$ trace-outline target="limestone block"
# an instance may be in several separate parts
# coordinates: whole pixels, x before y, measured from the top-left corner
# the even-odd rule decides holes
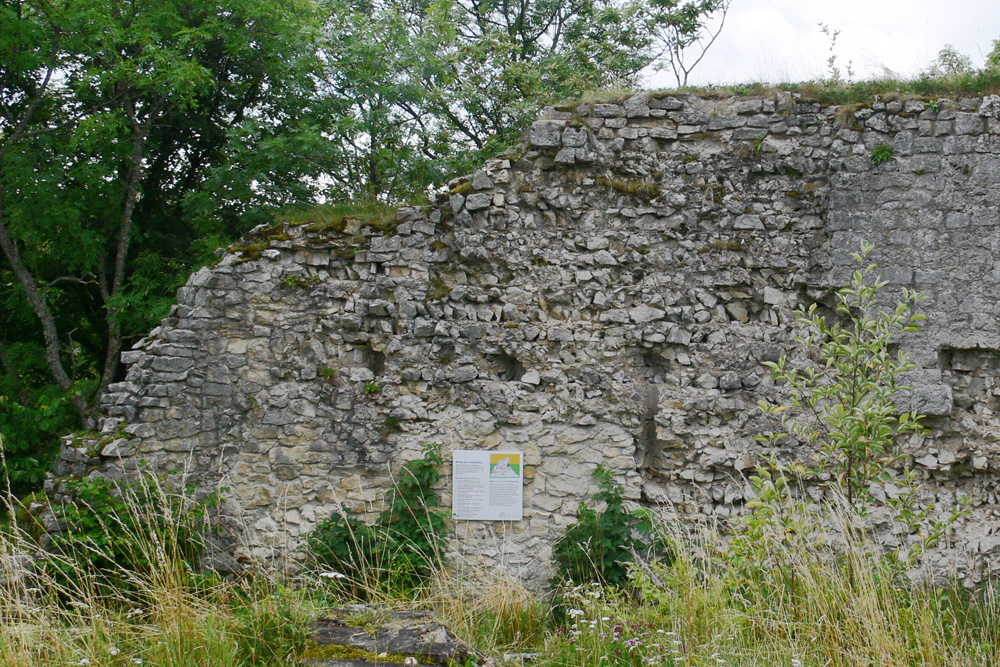
[[[562,145],[568,147],[581,147],[585,145],[587,141],[587,132],[585,128],[580,128],[568,127],[563,131],[562,138]]]
[[[945,416],[951,414],[954,406],[951,387],[945,384],[937,384],[935,385],[915,385],[912,391],[910,410],[930,416]]]
[[[481,193],[475,193],[469,195],[466,200],[465,205],[466,210],[473,211],[484,209],[489,207],[492,202],[492,198],[489,194]]]
[[[533,146],[548,147],[555,147],[561,145],[561,135],[562,131],[565,126],[565,122],[551,121],[536,121],[531,127],[529,134],[529,141]]]
[[[627,99],[624,103],[624,107],[625,113],[628,118],[647,118],[650,114],[650,104],[649,106],[650,97],[648,92],[640,92]]]

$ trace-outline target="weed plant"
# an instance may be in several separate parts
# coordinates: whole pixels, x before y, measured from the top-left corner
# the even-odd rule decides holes
[[[888,577],[882,560],[866,556],[876,551],[871,543],[851,543],[852,568],[807,544],[786,565],[794,569],[795,589],[776,589],[772,595],[748,598],[734,585],[725,540],[709,526],[689,530],[673,529],[676,558],[670,567],[658,562],[637,564],[631,569],[632,594],[594,584],[574,587],[565,593],[568,607],[566,623],[547,636],[541,663],[563,667],[641,666],[646,665],[717,667],[728,665],[747,667],[858,667],[883,666],[984,667],[1000,663],[1000,595],[992,583],[971,594],[954,581],[943,587]]]
[[[443,464],[439,444],[425,443],[423,456],[404,465],[383,510],[372,526],[345,513],[335,513],[320,523],[308,537],[307,546],[313,565],[325,573],[335,592],[356,599],[368,601],[410,597],[427,584],[432,574],[442,563],[442,557],[449,531],[445,512],[439,509],[439,496],[436,487],[440,479],[439,467]]]
[[[647,556],[657,552],[663,554],[668,546],[656,535],[650,513],[626,508],[622,487],[616,483],[611,472],[599,464],[593,474],[600,489],[592,500],[601,510],[581,501],[577,521],[568,527],[566,533],[553,547],[553,559],[555,570],[554,584],[595,582],[616,587],[627,587],[629,567],[638,552],[645,552]]]
[[[317,615],[307,595],[281,584],[263,571],[226,582],[211,574],[196,574],[187,546],[191,541],[191,525],[177,514],[178,507],[190,501],[167,492],[155,479],[138,487],[121,486],[115,496],[101,483],[78,495],[76,507],[65,518],[76,521],[77,535],[63,534],[49,553],[39,551],[36,539],[21,527],[16,518],[25,514],[17,506],[8,507],[15,520],[0,532],[0,665],[7,667],[39,667],[75,665],[185,667],[243,667],[295,665],[305,643],[309,622]],[[28,572],[21,565],[28,555],[37,561]],[[95,514],[80,522],[92,510]]]

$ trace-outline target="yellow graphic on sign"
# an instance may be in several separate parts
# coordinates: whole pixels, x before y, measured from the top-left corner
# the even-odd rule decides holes
[[[514,453],[491,453],[490,458],[490,477],[495,479],[498,478],[520,478],[520,466],[521,468],[520,454]]]

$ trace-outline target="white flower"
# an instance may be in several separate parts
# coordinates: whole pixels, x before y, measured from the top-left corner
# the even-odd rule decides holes
[[[348,578],[343,573],[335,572],[331,571],[329,572],[321,572],[318,576],[322,578],[333,579],[343,579]]]
[[[140,658],[133,658],[131,663],[138,665],[142,665],[144,661]]]
[[[800,667],[803,665],[802,664],[801,660],[796,659],[792,657],[791,662],[792,667]]]
[[[111,656],[116,656],[120,654],[120,649],[116,646],[113,645],[109,647],[108,651]]]
[[[581,615],[585,614],[585,611],[580,609],[569,609],[568,614],[571,618],[575,618]]]
[[[87,665],[91,664],[91,660],[87,658],[83,658],[76,664],[81,665]]]
[[[406,665],[416,665],[419,663],[418,662],[417,658],[411,656],[405,658],[404,663]]]

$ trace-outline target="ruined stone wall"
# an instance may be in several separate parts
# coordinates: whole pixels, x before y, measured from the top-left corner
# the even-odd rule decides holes
[[[682,517],[726,517],[741,508],[747,488],[742,478],[762,451],[754,436],[769,430],[755,403],[779,395],[762,363],[793,352],[794,307],[816,301],[832,306],[832,291],[845,283],[861,240],[873,243],[893,299],[903,286],[926,291],[927,328],[903,342],[919,368],[911,374],[912,406],[928,415],[929,433],[905,444],[940,511],[949,511],[961,492],[971,497],[973,514],[958,531],[958,550],[939,555],[976,554],[1000,571],[1000,419],[1000,302],[1000,100],[883,101],[852,108],[825,107],[788,92],[761,99],[639,94],[618,102],[551,109],[533,125],[521,155],[493,161],[424,208],[403,208],[391,226],[355,220],[258,229],[241,245],[192,277],[163,324],[123,356],[129,375],[108,395],[102,440],[71,441],[63,451],[51,488],[66,474],[181,469],[203,489],[223,489],[227,509],[243,527],[242,556],[278,554],[336,509],[370,510],[403,462],[420,455],[420,442],[441,442],[447,460],[452,449],[516,449],[525,451],[524,521],[509,523],[458,522],[455,551],[491,565],[501,564],[531,580],[547,577],[551,545],[593,491],[596,464],[611,468],[633,501],[662,505]],[[891,159],[877,166],[869,156],[880,143],[893,148]]]

